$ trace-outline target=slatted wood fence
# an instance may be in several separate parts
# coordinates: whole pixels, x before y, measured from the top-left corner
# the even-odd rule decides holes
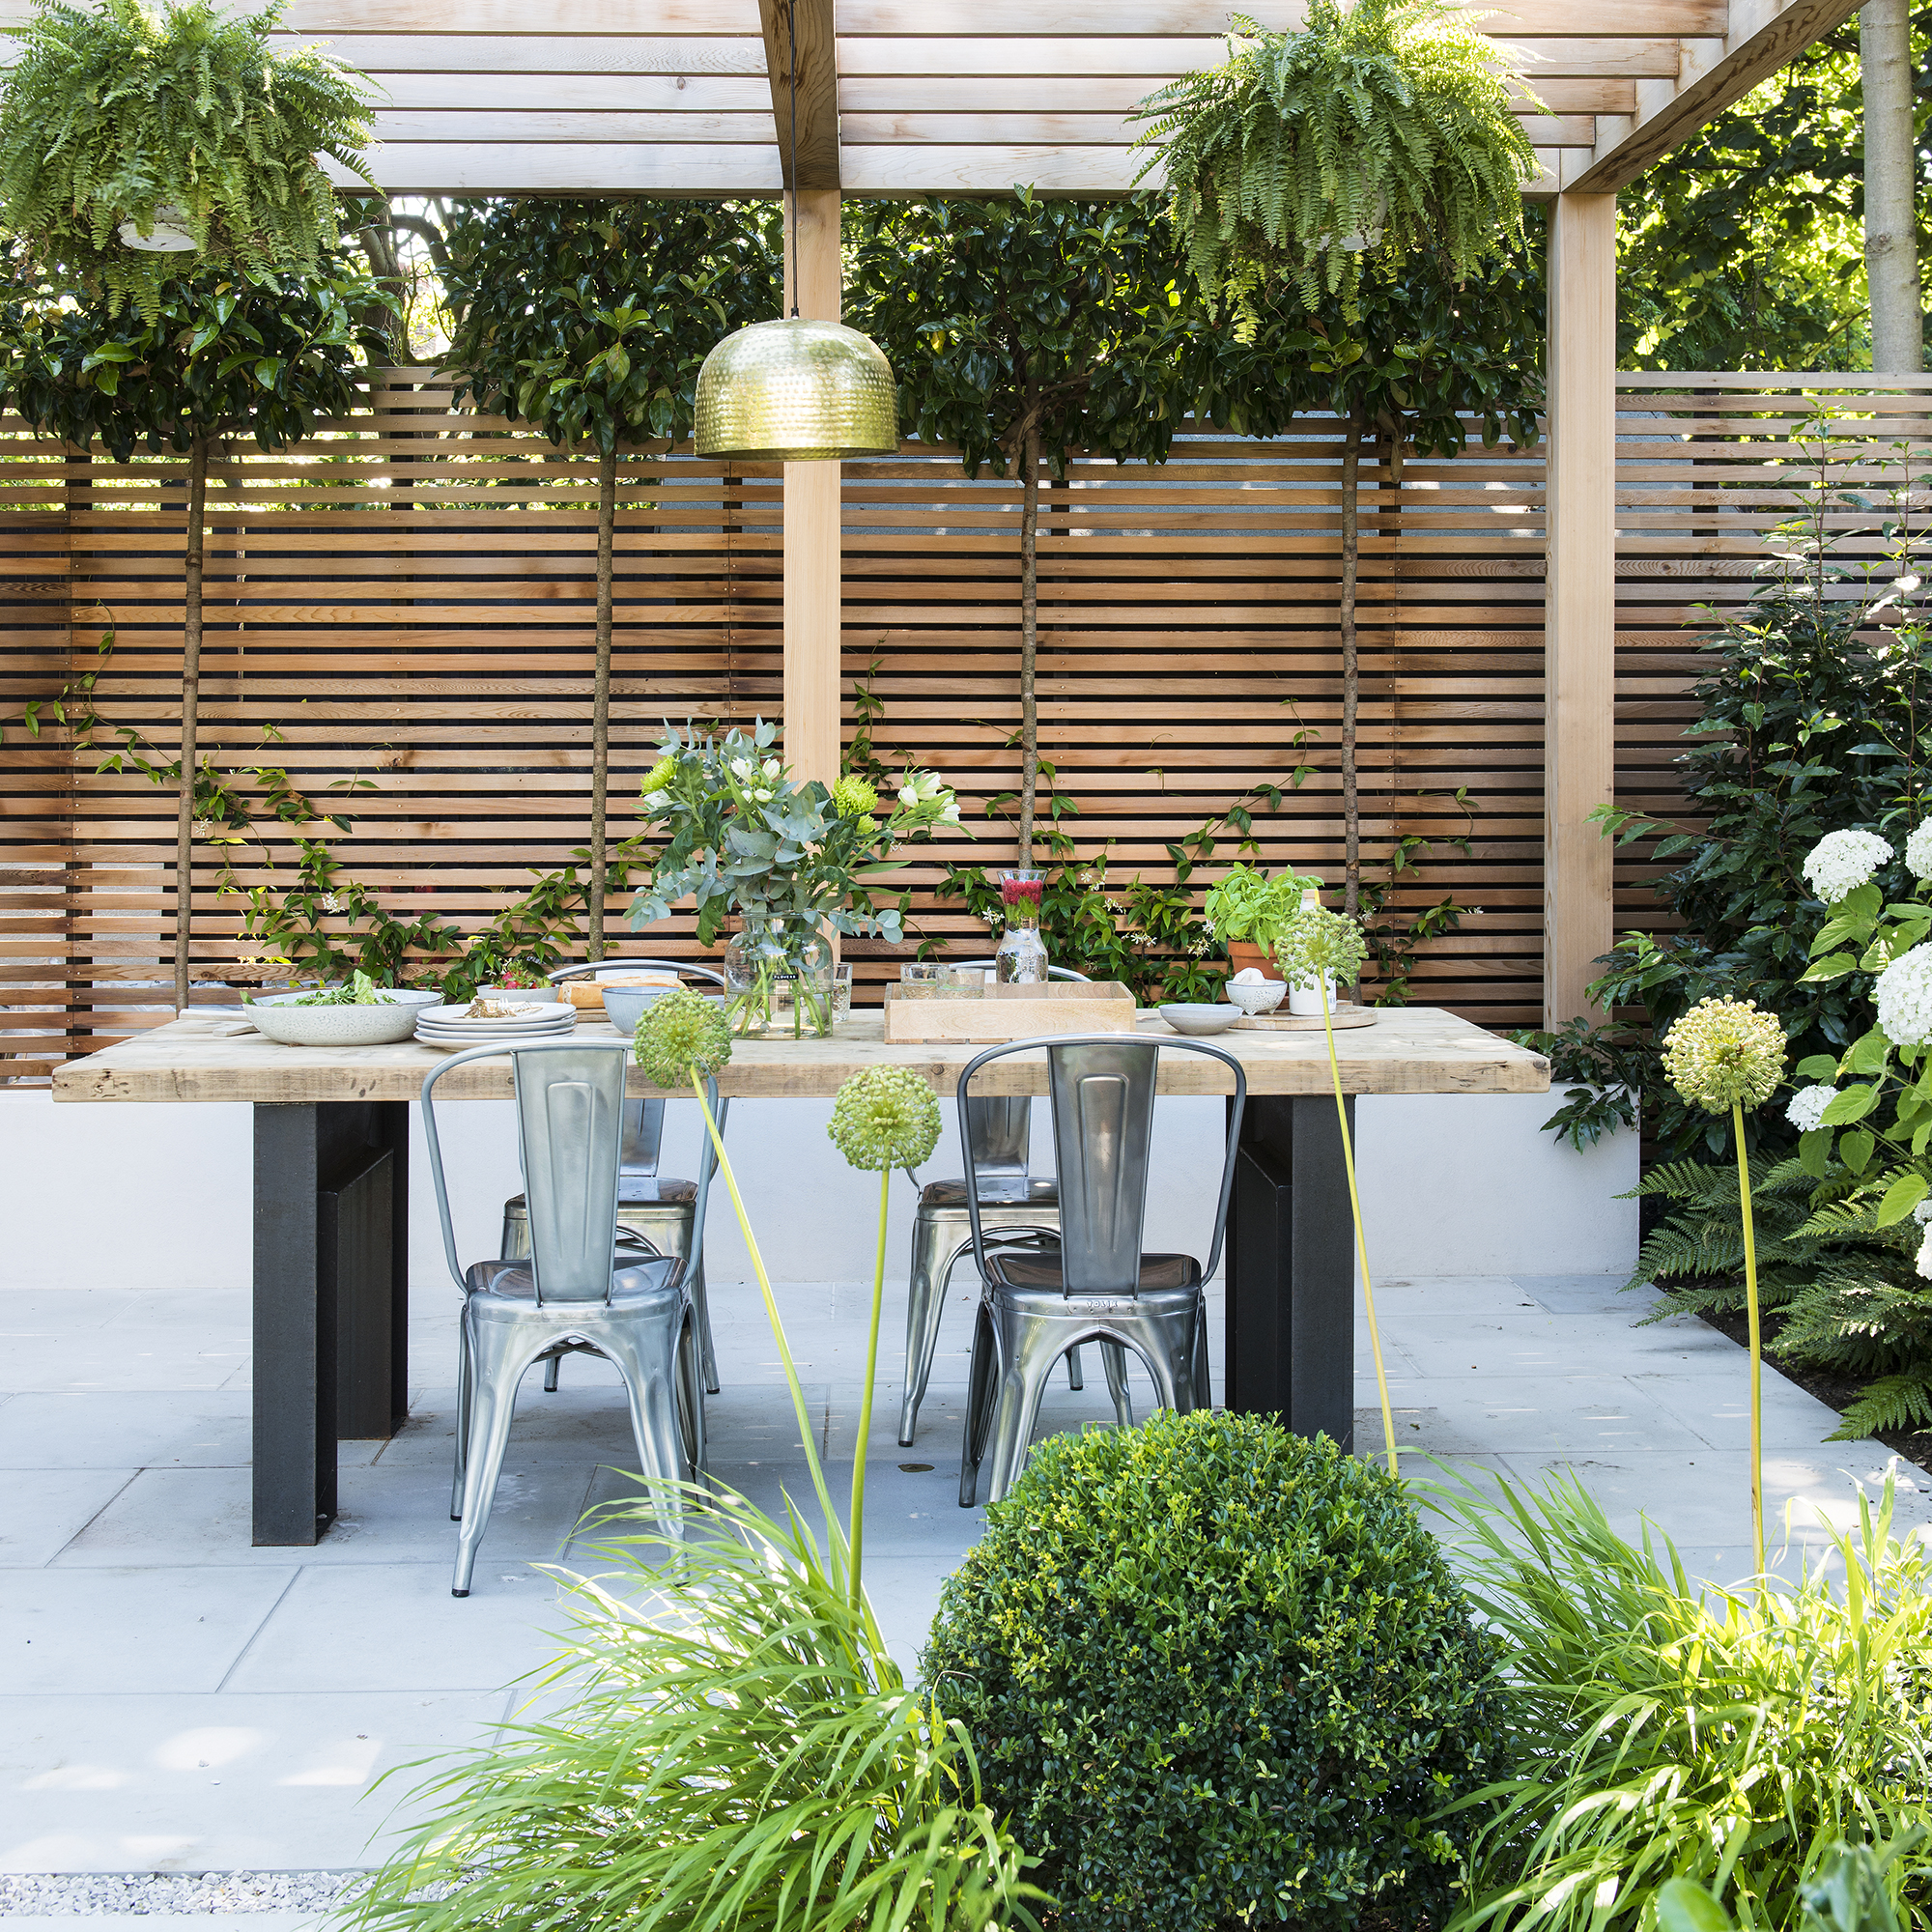
[[[211,488],[202,743],[224,770],[265,754],[318,803],[345,802],[355,830],[337,846],[346,870],[405,919],[426,909],[474,927],[582,842],[587,820],[595,497],[592,466],[496,421],[456,413],[431,370],[372,371],[367,407],[286,456],[226,450]],[[1340,876],[1339,436],[1319,418],[1271,442],[1188,434],[1163,469],[1081,461],[1044,497],[1039,554],[1041,732],[1084,856],[1108,853],[1113,880],[1171,877],[1167,842],[1305,765],[1313,773],[1257,826],[1264,861]],[[0,422],[0,595],[10,633],[0,683],[0,911],[7,1075],[42,1079],[55,1060],[166,1017],[173,904],[173,796],[136,772],[97,776],[54,725],[27,735],[22,711],[97,664],[104,632],[116,644],[94,694],[102,719],[170,756],[178,730],[184,472],[176,460],[84,461]],[[1394,892],[1406,914],[1449,896],[1470,908],[1459,930],[1421,948],[1412,996],[1502,1027],[1541,1014],[1543,469],[1540,451],[1472,450],[1459,460],[1364,469],[1362,803],[1372,876],[1400,838],[1432,841]],[[1928,467],[1930,380],[1869,394],[1870,379],[1694,375],[1625,378],[1619,408],[1618,792],[1668,816],[1702,606],[1736,604],[1811,470],[1802,424],[1816,405],[1837,412],[1829,459],[1836,483],[1882,495]],[[959,952],[983,950],[983,929],[928,891],[943,862],[1009,859],[1010,833],[980,808],[1017,781],[1018,488],[987,475],[969,482],[949,452],[912,447],[845,469],[844,673],[883,701],[880,752],[932,764],[955,780],[980,838],[923,852],[909,869],[923,929]],[[781,480],[682,456],[639,458],[619,486],[612,834],[617,836],[664,719],[749,720],[780,711]],[[240,901],[217,890],[220,854],[206,847],[194,880],[197,978],[238,978]],[[288,886],[292,843],[270,823],[234,861],[241,886]],[[1618,871],[1619,925],[1660,924],[1646,855],[1634,847]],[[1853,552],[1874,552],[1873,516],[1833,514]],[[860,949],[862,987],[895,970],[877,947]],[[691,951],[682,925],[651,950]]]

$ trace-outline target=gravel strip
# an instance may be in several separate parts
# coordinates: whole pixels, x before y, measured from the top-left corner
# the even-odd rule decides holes
[[[294,1911],[324,1913],[344,1900],[368,1880],[364,1871],[309,1871],[280,1872],[214,1871],[200,1873],[33,1874],[0,1875],[0,1917],[18,1915],[77,1917],[196,1914],[217,1915]]]

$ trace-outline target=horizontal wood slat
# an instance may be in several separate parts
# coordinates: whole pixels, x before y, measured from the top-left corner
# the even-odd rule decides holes
[[[289,454],[224,451],[211,480],[202,741],[224,771],[263,758],[355,820],[339,857],[402,918],[430,908],[472,929],[582,841],[588,811],[595,469],[495,420],[455,414],[432,371],[375,372],[367,407]],[[1084,858],[1108,853],[1114,881],[1172,876],[1166,843],[1304,763],[1313,774],[1257,827],[1264,861],[1340,876],[1339,438],[1318,418],[1270,442],[1188,433],[1163,469],[1081,459],[1042,497],[1039,688],[1042,730]],[[102,717],[170,756],[178,728],[184,471],[176,460],[82,461],[0,418],[0,590],[11,644],[1,668],[0,1052],[15,1080],[164,1016],[172,903],[173,799],[139,775],[80,771],[63,731],[23,732],[21,710],[89,666],[109,628],[117,650],[97,693]],[[1364,470],[1361,616],[1363,806],[1372,868],[1405,837],[1436,841],[1395,896],[1409,911],[1451,895],[1471,909],[1462,930],[1422,948],[1413,995],[1494,1026],[1533,1022],[1541,1007],[1543,466],[1540,453],[1474,448],[1463,459]],[[1869,497],[1898,482],[1897,442],[1931,443],[1932,379],[1866,396],[1862,378],[1645,375],[1624,379],[1620,424],[1618,791],[1624,800],[1670,816],[1702,608],[1747,598],[1771,529],[1813,472],[1794,437],[1817,403],[1834,404],[1841,474]],[[1018,490],[1002,478],[965,479],[952,452],[909,447],[844,470],[847,694],[876,658],[882,753],[932,763],[958,782],[977,838],[915,853],[905,871],[927,933],[977,950],[984,932],[928,891],[943,860],[999,864],[1012,849],[983,803],[1017,781]],[[627,459],[619,480],[612,830],[621,837],[664,718],[748,722],[781,708],[781,481],[775,468],[740,473],[677,453]],[[220,854],[202,846],[196,872],[196,958],[210,983],[237,973],[241,899],[217,891]],[[1618,927],[1662,925],[1645,847],[1620,855]],[[286,890],[296,847],[276,830],[234,857],[238,884]],[[1850,554],[1878,554],[1875,519],[1833,513]],[[857,946],[863,999],[896,969],[887,948]],[[652,949],[690,950],[688,921]]]

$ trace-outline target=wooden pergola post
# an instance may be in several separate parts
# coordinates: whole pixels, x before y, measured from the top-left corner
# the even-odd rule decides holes
[[[1562,193],[1553,202],[1548,251],[1548,439],[1547,514],[1544,1010],[1549,1029],[1578,1014],[1596,1015],[1584,991],[1613,941],[1613,847],[1587,816],[1614,795],[1616,201],[1614,193]]]
[[[818,779],[830,786],[838,777],[841,753],[841,465],[833,461],[785,464],[783,486],[783,726],[785,754],[799,780]],[[837,187],[798,189],[797,295],[791,254],[786,255],[785,313],[796,303],[803,318],[838,321],[841,301],[840,194]]]

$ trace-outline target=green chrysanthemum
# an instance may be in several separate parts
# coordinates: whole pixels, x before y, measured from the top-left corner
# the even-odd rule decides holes
[[[1786,1037],[1775,1014],[1759,1010],[1754,1002],[1706,998],[1678,1019],[1666,1034],[1662,1061],[1667,1076],[1684,1099],[1714,1113],[1726,1113],[1735,1105],[1754,1107],[1769,1099],[1784,1076]]]
[[[841,816],[858,816],[872,812],[879,803],[878,794],[874,786],[863,779],[848,776],[839,779],[833,787],[831,797],[835,810]]]
[[[663,789],[669,783],[677,769],[677,760],[674,755],[668,753],[659,758],[645,776],[639,787],[640,796],[654,793]]]
[[[1277,961],[1292,984],[1312,985],[1320,975],[1332,974],[1338,984],[1348,985],[1357,978],[1367,951],[1359,923],[1344,914],[1312,905],[1297,910],[1277,931],[1274,949]]]
[[[879,1173],[894,1168],[913,1169],[931,1156],[941,1133],[941,1115],[936,1097],[924,1081],[909,1067],[882,1065],[867,1068],[848,1079],[839,1090],[828,1130],[831,1139],[853,1168]]]
[[[728,1063],[732,1052],[730,1025],[721,1008],[688,988],[679,986],[649,1003],[638,1027],[634,1043],[634,1057],[656,1088],[682,1089],[695,1079],[707,1079]]]

